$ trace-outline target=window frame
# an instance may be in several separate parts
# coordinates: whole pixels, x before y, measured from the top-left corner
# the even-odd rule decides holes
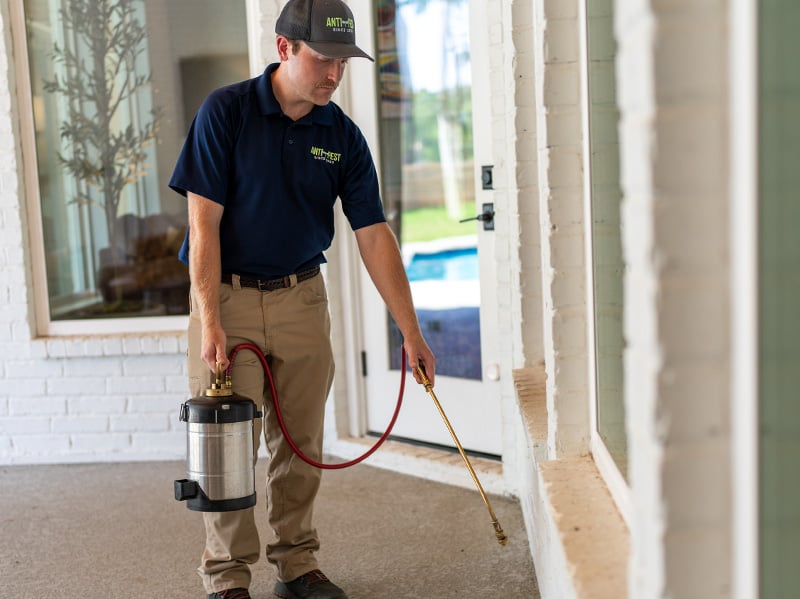
[[[33,108],[32,87],[30,77],[30,60],[27,44],[25,10],[22,2],[10,2],[10,25],[14,55],[13,63],[16,86],[16,111],[18,116],[21,162],[18,169],[20,186],[19,200],[27,221],[26,232],[28,236],[30,254],[30,296],[28,301],[32,303],[34,320],[33,333],[35,337],[48,337],[171,332],[186,331],[189,315],[147,316],[53,321],[50,316],[50,301],[47,279],[44,236]],[[245,0],[248,39],[247,48],[251,74],[259,70],[263,61],[259,42],[260,32],[256,30],[259,14],[257,0]]]
[[[597,365],[595,311],[594,260],[594,236],[593,232],[591,154],[589,96],[589,64],[587,0],[578,3],[581,93],[580,105],[583,135],[582,139],[584,203],[584,227],[586,275],[586,301],[588,366],[588,397],[590,417],[590,427],[589,444],[593,459],[626,525],[631,526],[633,508],[631,488],[621,473],[598,430],[597,397]]]

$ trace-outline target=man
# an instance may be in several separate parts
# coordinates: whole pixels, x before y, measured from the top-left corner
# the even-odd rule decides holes
[[[294,440],[308,457],[321,460],[324,405],[332,383],[333,365],[327,295],[319,269],[333,236],[333,206],[338,196],[354,233],[364,264],[401,331],[410,367],[422,364],[433,381],[436,361],[420,330],[396,239],[385,222],[374,164],[361,131],[331,99],[342,78],[349,57],[370,57],[356,46],[352,11],[340,0],[289,0],[276,23],[276,43],[280,62],[269,66],[261,76],[214,91],[197,112],[169,186],[188,198],[189,228],[180,256],[189,266],[192,287],[189,332],[189,377],[192,396],[201,396],[218,364],[227,369],[229,349],[242,342],[256,344],[269,358],[284,416]],[[266,549],[267,558],[277,569],[276,598],[346,599],[346,594],[319,570],[315,555],[320,542],[310,520],[322,473],[294,456],[281,434],[264,381],[263,367],[252,351],[238,354],[233,372],[234,391],[257,402],[265,412],[263,424],[269,461],[267,468],[268,521],[274,534]],[[252,509],[203,514],[207,539],[199,571],[209,598],[248,599],[252,565],[259,559],[260,543]]]

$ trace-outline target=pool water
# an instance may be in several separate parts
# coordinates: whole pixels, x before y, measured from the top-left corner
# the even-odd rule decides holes
[[[426,248],[416,248],[406,268],[420,325],[431,349],[437,357],[436,370],[438,375],[477,380],[481,379],[480,328],[480,291],[477,246],[434,250],[430,246]],[[392,346],[391,358],[392,368],[399,369],[399,349],[403,339],[394,321],[390,320],[390,334]]]
[[[429,280],[444,281],[461,281],[478,280],[479,274],[477,248],[454,249],[441,251],[434,253],[418,253],[414,255],[406,269],[409,281],[425,281]]]

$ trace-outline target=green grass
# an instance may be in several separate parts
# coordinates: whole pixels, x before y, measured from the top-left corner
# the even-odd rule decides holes
[[[421,242],[448,237],[468,235],[475,233],[476,222],[459,223],[459,219],[453,219],[447,215],[446,208],[441,207],[420,208],[403,212],[402,221],[402,242]],[[460,218],[471,218],[476,214],[474,205],[465,205]]]

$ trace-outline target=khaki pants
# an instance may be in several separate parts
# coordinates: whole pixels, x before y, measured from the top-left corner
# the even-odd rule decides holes
[[[322,450],[324,405],[332,384],[333,360],[330,339],[330,322],[324,278],[319,275],[289,288],[268,292],[239,287],[236,276],[231,285],[223,284],[220,291],[221,321],[227,336],[228,352],[238,343],[254,343],[268,357],[285,423],[295,443],[312,459],[321,460]],[[265,417],[254,421],[255,452],[259,445],[262,424],[269,458],[267,469],[267,515],[272,534],[266,549],[267,559],[277,567],[279,580],[288,581],[318,567],[314,553],[320,547],[317,533],[312,524],[313,503],[319,487],[321,472],[295,456],[280,430],[274,410],[268,383],[261,363],[250,349],[237,353],[232,371],[233,392],[251,398],[264,413]],[[250,587],[250,566],[259,559],[261,548],[254,518],[254,507],[243,510],[203,514],[206,532],[206,546],[198,570],[208,593],[236,587]],[[193,297],[188,334],[189,343],[188,362],[189,384],[192,397],[202,396],[215,376],[199,358],[201,327]]]

